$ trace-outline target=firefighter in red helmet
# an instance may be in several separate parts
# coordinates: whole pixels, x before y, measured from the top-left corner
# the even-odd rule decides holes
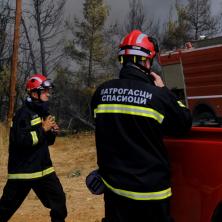
[[[172,194],[170,184],[170,169],[165,146],[163,140],[163,135],[180,135],[186,133],[191,127],[192,121],[190,112],[164,84],[160,76],[150,70],[154,59],[158,52],[158,45],[154,38],[150,37],[138,30],[133,30],[120,43],[118,56],[122,67],[118,79],[114,79],[106,82],[100,85],[95,92],[92,98],[91,107],[95,122],[95,131],[98,169],[96,177],[101,176],[100,180],[105,186],[104,192],[105,210],[105,217],[102,221],[109,222],[136,222],[146,221],[159,222],[170,222],[171,218],[169,212],[169,199]],[[91,177],[95,174],[95,170],[92,175],[86,181],[89,188],[92,188],[93,192],[101,193],[101,186]]]
[[[64,222],[67,215],[66,200],[62,186],[56,174],[51,160],[48,146],[53,144],[59,128],[53,117],[49,112],[48,103],[51,88],[53,87],[51,81],[41,74],[35,74],[27,80],[26,88],[28,96],[23,105],[14,115],[12,125],[10,129],[9,148],[8,173],[8,179],[3,191],[3,194],[0,200],[0,222],[7,222],[20,206],[30,191],[32,189],[45,207],[50,208],[51,222]]]
[[[31,96],[31,92],[41,90],[46,89],[51,89],[53,86],[50,80],[45,77],[44,75],[40,74],[35,74],[29,78],[26,84],[26,89],[29,95]]]

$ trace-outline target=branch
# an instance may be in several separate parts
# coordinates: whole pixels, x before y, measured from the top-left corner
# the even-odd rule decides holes
[[[37,73],[36,63],[35,62],[35,58],[32,47],[32,44],[30,40],[27,28],[24,20],[22,16],[22,24],[25,32],[26,38],[28,42],[30,53],[30,54],[32,61],[32,67],[35,73]]]

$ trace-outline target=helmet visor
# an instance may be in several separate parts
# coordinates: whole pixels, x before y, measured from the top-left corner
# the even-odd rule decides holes
[[[41,83],[41,88],[45,89],[46,88],[51,88],[49,89],[53,88],[53,85],[50,80],[46,79],[48,80],[43,81],[42,85]]]

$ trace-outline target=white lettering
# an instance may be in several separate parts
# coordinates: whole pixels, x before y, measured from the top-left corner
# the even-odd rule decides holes
[[[135,96],[139,96],[139,92],[141,92],[139,90],[135,90],[134,93]]]
[[[134,95],[134,92],[131,88],[128,93],[128,95]]]
[[[114,88],[113,93],[114,95],[118,90],[118,88]]]
[[[116,101],[116,96],[114,94],[112,97],[112,101]]]
[[[146,97],[146,92],[144,91],[140,91],[140,97]]]
[[[120,96],[117,96],[117,101],[120,102],[121,102],[121,100],[122,96],[118,95]]]
[[[132,103],[134,101],[134,97],[133,96],[129,96],[128,98],[128,102]]]
[[[108,91],[108,89],[104,89],[104,93],[102,94],[109,94]]]
[[[124,93],[122,94],[128,94],[126,93],[130,90],[128,89],[124,89]]]
[[[146,98],[151,100],[152,98],[152,93],[151,95],[148,91],[146,97]]]
[[[113,94],[113,88],[109,88],[109,94]]]
[[[107,95],[107,100],[105,101],[112,101],[111,98],[112,98],[111,95]]]
[[[123,94],[124,91],[123,88],[119,88],[118,90],[118,94]]]
[[[126,102],[128,97],[126,96],[122,96],[122,102]]]
[[[147,103],[147,99],[151,100],[152,98],[152,93],[149,93],[149,92],[137,89],[133,90],[135,89],[119,88],[106,88],[101,90],[100,95],[102,96],[101,99],[104,102],[117,102],[115,101],[122,103],[120,102],[125,102],[137,104],[145,104]]]
[[[144,97],[143,99],[141,98],[140,104],[144,104],[144,106],[147,102],[147,101]]]
[[[141,101],[140,97],[134,97],[134,103],[139,104],[140,104],[140,99]]]

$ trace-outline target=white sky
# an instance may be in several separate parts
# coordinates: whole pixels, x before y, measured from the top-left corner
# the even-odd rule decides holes
[[[152,16],[156,18],[158,18],[163,22],[167,16],[168,16],[170,7],[175,4],[175,0],[143,0],[144,10]],[[113,21],[116,19],[120,20],[124,18],[128,10],[128,0],[105,0],[105,1],[110,7],[111,8],[110,13],[109,20]],[[83,5],[84,0],[67,0],[67,13],[68,15],[72,15],[74,14],[78,16],[78,15],[82,15],[82,11]],[[222,11],[222,0],[211,0],[212,9],[212,13],[215,14],[219,13],[219,11]],[[180,0],[180,2],[186,2],[186,0]]]

